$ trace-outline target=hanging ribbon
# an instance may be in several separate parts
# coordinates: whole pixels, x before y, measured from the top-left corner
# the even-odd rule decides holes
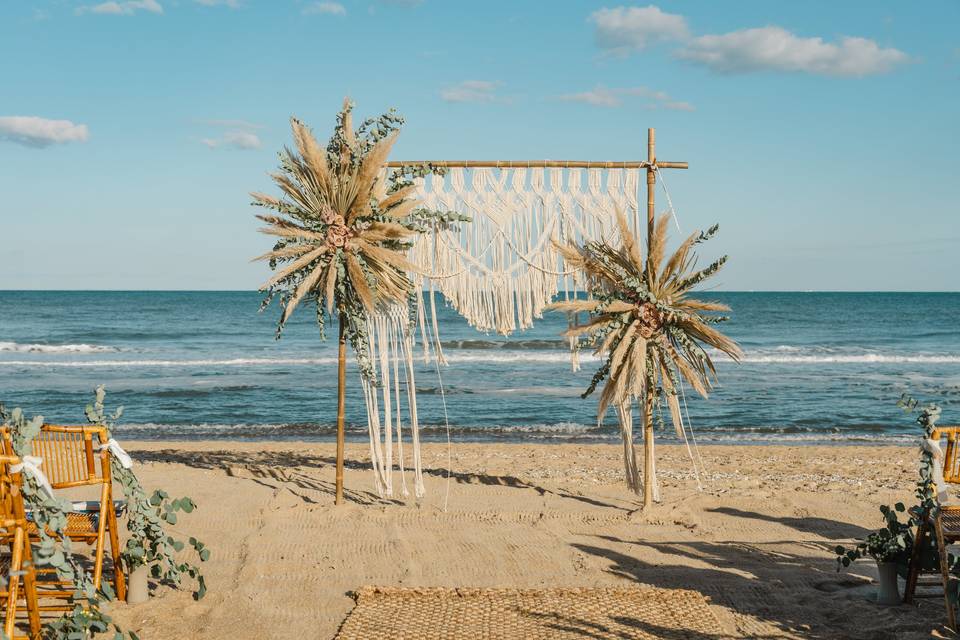
[[[54,497],[53,489],[48,479],[40,469],[43,462],[42,458],[34,456],[23,456],[20,463],[16,464],[10,466],[10,473],[17,473],[26,472],[31,475],[39,486],[47,493],[50,498]]]
[[[942,462],[945,457],[938,441],[931,439],[924,439],[921,447],[931,455],[933,463],[933,479],[936,486],[938,501],[942,503],[947,501],[949,496],[944,479]]]
[[[109,450],[110,454],[116,458],[124,469],[130,469],[133,465],[133,461],[131,457],[120,445],[116,440],[111,437],[108,441],[100,446],[98,450],[102,451],[105,449]]]

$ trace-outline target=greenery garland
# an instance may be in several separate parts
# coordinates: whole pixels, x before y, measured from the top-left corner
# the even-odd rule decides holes
[[[177,512],[191,513],[197,506],[189,496],[173,500],[164,490],[157,490],[148,498],[139,480],[131,469],[124,467],[116,456],[111,456],[111,476],[114,483],[122,487],[127,503],[127,529],[130,535],[120,556],[129,572],[149,564],[153,577],[180,588],[184,574],[197,581],[197,589],[192,593],[195,599],[201,599],[207,591],[205,579],[198,566],[186,561],[178,561],[175,554],[185,548],[185,544],[167,533],[163,524],[175,525],[178,521]],[[96,390],[93,404],[85,406],[85,416],[90,424],[104,427],[107,431],[108,438],[112,437],[112,428],[122,415],[123,407],[118,407],[112,415],[107,415],[104,404],[105,394],[104,385],[99,385]],[[191,536],[188,542],[202,563],[209,559],[210,551],[205,544]]]

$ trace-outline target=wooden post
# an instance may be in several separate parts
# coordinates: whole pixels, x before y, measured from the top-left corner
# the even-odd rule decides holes
[[[346,375],[346,342],[345,329],[346,322],[342,312],[339,316],[338,372],[337,434],[336,439],[336,461],[335,504],[340,505],[343,501],[343,482],[345,435],[345,397]]]
[[[654,468],[653,429],[653,395],[656,391],[647,384],[644,402],[643,421],[644,443],[644,494],[643,509],[651,508],[653,501],[653,482],[651,476]],[[652,263],[650,248],[654,237],[655,215],[655,185],[656,181],[655,132],[654,128],[648,128],[647,198],[647,268],[649,273],[658,266]]]

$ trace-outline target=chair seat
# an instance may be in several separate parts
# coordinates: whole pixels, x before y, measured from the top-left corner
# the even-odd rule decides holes
[[[97,538],[98,515],[96,513],[70,512],[65,515],[67,515],[67,525],[65,531],[66,536],[72,538]],[[36,524],[33,520],[28,520],[27,525],[27,531],[28,535],[35,536],[38,529]]]
[[[960,540],[960,506],[951,506],[941,506],[940,513],[940,522],[945,540]]]

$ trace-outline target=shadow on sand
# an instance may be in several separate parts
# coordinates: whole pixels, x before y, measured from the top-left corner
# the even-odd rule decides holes
[[[336,458],[291,450],[277,451],[196,451],[172,449],[133,451],[136,459],[143,462],[175,463],[201,469],[221,470],[229,475],[246,477],[270,488],[277,488],[265,481],[274,479],[299,488],[333,496],[335,491],[334,482],[303,473],[305,469],[329,470],[331,477]],[[548,489],[511,475],[497,475],[482,473],[460,472],[443,468],[423,468],[423,475],[449,479],[461,484],[477,484],[535,491],[540,496],[549,495],[628,513],[635,509],[558,489]],[[403,504],[402,500],[381,497],[374,492],[345,488],[344,497],[348,501],[360,504]],[[344,462],[345,469],[370,470],[370,463],[347,458]],[[317,499],[295,492],[303,501],[316,504]]]
[[[573,544],[582,553],[606,559],[610,564],[607,571],[630,581],[668,589],[695,589],[734,613],[739,628],[749,638],[768,638],[797,637],[817,640],[902,638],[913,632],[928,634],[934,628],[943,628],[942,602],[923,602],[918,613],[916,606],[880,607],[869,601],[873,590],[867,577],[836,572],[829,543],[788,541],[752,543],[692,541],[676,542],[654,542],[627,540],[610,536],[594,536],[596,544]],[[813,551],[808,556],[782,550],[800,543]],[[685,558],[692,566],[676,565],[676,558]]]
[[[750,511],[745,511],[734,508],[724,507],[707,509],[707,512],[717,513],[783,525],[792,528],[801,533],[812,533],[832,540],[855,539],[865,538],[872,530],[848,523],[817,517],[777,517]]]

